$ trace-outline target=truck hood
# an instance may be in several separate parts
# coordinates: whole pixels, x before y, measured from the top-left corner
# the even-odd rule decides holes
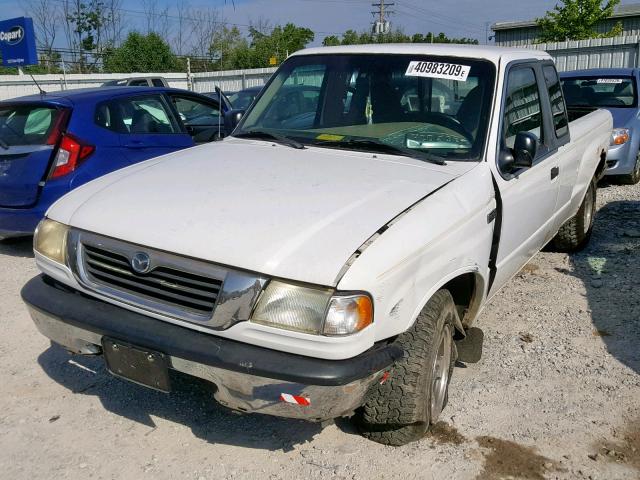
[[[350,256],[375,232],[408,207],[476,165],[472,163],[451,162],[444,167],[403,157],[313,147],[299,150],[262,141],[229,139],[224,141],[185,150],[124,169],[85,185],[65,196],[50,209],[47,216],[71,226],[149,247],[275,276],[323,285],[335,285],[337,275]]]

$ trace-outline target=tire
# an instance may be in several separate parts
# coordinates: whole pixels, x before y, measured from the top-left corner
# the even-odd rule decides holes
[[[640,151],[636,158],[636,163],[635,163],[633,172],[629,174],[625,175],[617,175],[612,177],[617,184],[624,185],[634,185],[640,182]]]
[[[563,224],[552,241],[553,246],[555,250],[563,252],[575,252],[584,248],[589,242],[591,235],[596,212],[596,195],[597,187],[594,179],[592,180],[588,188],[582,203],[576,215]]]
[[[374,384],[367,393],[364,406],[356,413],[356,423],[362,435],[370,440],[387,445],[400,446],[422,438],[432,424],[436,422],[448,399],[448,388],[457,355],[453,338],[458,313],[450,293],[445,290],[438,290],[418,316],[414,324],[409,330],[398,336],[394,342],[405,351],[405,356],[394,364],[387,382]]]

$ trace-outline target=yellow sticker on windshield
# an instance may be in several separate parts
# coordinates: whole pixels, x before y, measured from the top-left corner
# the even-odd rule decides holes
[[[340,141],[345,138],[343,135],[329,134],[321,134],[316,137],[316,140],[333,141]]]

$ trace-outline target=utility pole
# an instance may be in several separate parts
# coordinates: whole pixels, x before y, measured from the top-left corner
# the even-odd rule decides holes
[[[390,32],[390,24],[387,19],[387,15],[388,15],[394,12],[387,10],[387,7],[394,6],[396,3],[387,3],[383,0],[379,0],[379,2],[370,4],[374,7],[377,7],[377,10],[371,12],[378,19],[374,21],[372,30],[374,34],[382,34]]]

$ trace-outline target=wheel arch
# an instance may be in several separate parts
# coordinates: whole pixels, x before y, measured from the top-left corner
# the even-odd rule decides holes
[[[466,328],[470,327],[480,311],[482,305],[482,301],[486,294],[486,280],[477,268],[469,268],[456,271],[445,277],[424,296],[413,316],[412,326],[420,312],[423,310],[429,301],[438,290],[447,290],[451,294],[458,313],[459,321],[455,328],[460,335],[464,336]]]

